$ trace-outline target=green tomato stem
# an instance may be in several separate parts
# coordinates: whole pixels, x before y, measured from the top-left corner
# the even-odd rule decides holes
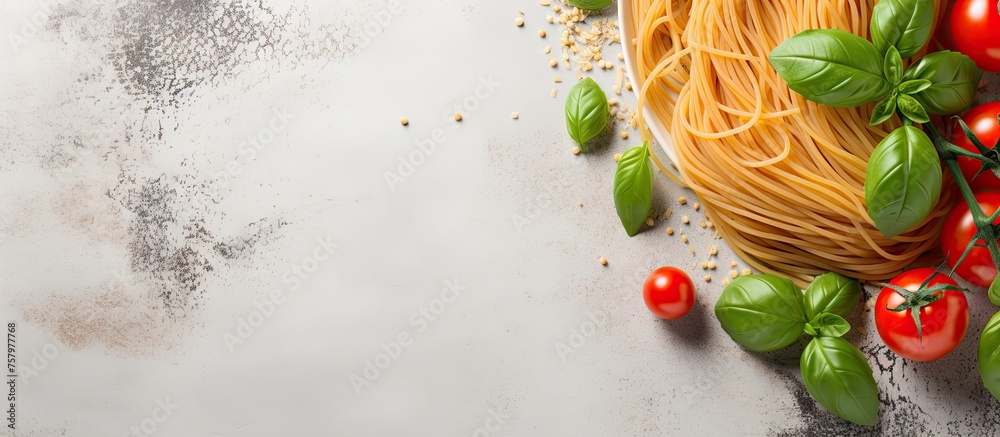
[[[975,244],[980,238],[984,241],[996,266],[1000,266],[1000,246],[997,241],[997,232],[992,223],[995,218],[988,216],[979,204],[971,188],[965,178],[957,161],[957,156],[964,156],[981,160],[985,162],[988,158],[968,151],[944,139],[931,123],[924,123],[924,127],[931,135],[932,141],[939,155],[955,181],[964,200],[969,207],[974,223],[977,227],[977,235],[970,241],[970,246]]]

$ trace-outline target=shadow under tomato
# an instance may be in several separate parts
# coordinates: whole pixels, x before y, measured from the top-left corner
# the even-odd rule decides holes
[[[714,315],[712,309],[708,306],[696,303],[687,315],[679,319],[673,320],[657,319],[662,328],[667,334],[667,339],[671,340],[671,343],[682,343],[691,346],[705,346],[708,342],[710,326],[709,322],[714,321]]]

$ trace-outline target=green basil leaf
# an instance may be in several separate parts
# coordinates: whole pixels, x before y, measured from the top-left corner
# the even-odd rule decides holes
[[[897,96],[896,92],[892,92],[889,96],[880,101],[873,109],[870,121],[870,125],[877,125],[882,123],[892,117],[896,110],[896,104]]]
[[[847,333],[851,328],[849,323],[842,317],[835,314],[824,312],[814,317],[810,322],[805,325],[804,330],[807,334],[816,337],[840,337]]]
[[[600,134],[606,127],[610,110],[606,94],[594,80],[588,77],[576,83],[570,90],[565,104],[566,122],[569,135],[582,147],[586,142]]]
[[[939,200],[942,186],[942,170],[937,154],[930,140],[924,132],[913,126],[905,126],[895,130],[883,139],[876,148],[870,158],[867,166],[865,184],[865,201],[869,215],[878,230],[888,237],[893,237],[911,229],[924,220]]]
[[[895,47],[890,46],[885,54],[885,57],[883,61],[883,74],[892,86],[898,85],[902,77],[904,70],[902,59],[899,53]]]
[[[800,337],[806,322],[802,293],[790,280],[772,275],[762,274],[738,277],[725,287],[715,306],[715,314],[725,332],[736,342],[747,349],[758,352],[772,351],[785,347]]]
[[[598,10],[608,6],[611,4],[612,0],[565,0],[565,2],[571,6],[577,7],[582,9],[591,10]]]
[[[818,403],[837,416],[860,425],[873,425],[877,423],[879,406],[878,388],[870,365],[864,356],[858,349],[842,338],[836,337],[814,337],[805,348],[800,361],[800,368],[805,386],[809,392]]]
[[[648,153],[648,142],[644,142],[641,146],[630,148],[624,152],[618,163],[614,181],[614,201],[618,215],[627,233],[630,237],[637,234],[648,217],[652,202],[653,179],[653,172]]]
[[[930,81],[933,85],[912,95],[923,107],[927,113],[939,115],[949,115],[958,113],[969,107],[974,101],[982,72],[969,57],[961,53],[948,51],[939,51],[925,56],[908,68],[903,77],[903,81],[922,79]]]
[[[902,94],[897,96],[897,108],[904,116],[917,123],[925,123],[929,122],[929,117],[923,106],[911,95]]]
[[[998,275],[992,282],[988,290],[988,296],[990,301],[995,305],[1000,306],[1000,275]]]
[[[978,368],[984,385],[996,399],[1000,400],[1000,313],[996,313],[989,319],[982,332],[978,347]]]
[[[897,48],[902,58],[909,58],[918,52],[930,37],[934,20],[934,5],[932,0],[880,0],[874,7],[870,24],[871,38],[880,53],[886,53],[891,46]]]
[[[856,280],[834,272],[830,272],[819,276],[806,288],[804,295],[804,302],[807,319],[811,320],[817,316],[825,312],[834,314],[844,318],[848,317],[856,308],[863,294],[861,284]]]
[[[933,84],[929,80],[919,79],[917,80],[911,80],[904,82],[900,84],[897,89],[900,94],[914,94],[925,90]]]
[[[805,30],[785,40],[770,52],[769,61],[776,71],[786,82],[790,88],[809,100],[835,107],[855,107],[874,101],[888,92],[891,86],[883,76],[883,64],[881,55],[872,43],[851,33],[835,29]]]

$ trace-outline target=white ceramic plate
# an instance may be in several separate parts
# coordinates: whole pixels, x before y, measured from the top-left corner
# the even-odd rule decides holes
[[[642,84],[638,79],[637,73],[638,69],[637,63],[638,61],[635,49],[631,42],[635,36],[632,30],[632,5],[630,0],[618,0],[618,6],[619,26],[621,34],[621,39],[628,78],[633,87],[633,91],[638,95]],[[679,168],[678,161],[671,137],[666,128],[663,121],[656,118],[647,102],[642,109],[644,122],[651,132],[655,140],[673,163],[675,167]]]

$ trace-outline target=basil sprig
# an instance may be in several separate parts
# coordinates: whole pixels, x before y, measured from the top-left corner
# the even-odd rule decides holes
[[[769,54],[770,63],[791,88],[807,99],[830,106],[849,107],[878,102],[872,109],[870,124],[878,125],[897,115],[906,123],[885,138],[873,152],[868,161],[865,185],[865,203],[875,227],[888,237],[895,237],[922,223],[940,198],[942,174],[937,152],[929,137],[912,123],[929,123],[931,114],[946,115],[957,113],[971,106],[982,73],[968,57],[957,52],[944,51],[928,54],[904,70],[904,60],[918,53],[930,37],[934,18],[933,0],[880,0],[873,10],[870,26],[872,42],[843,31],[831,29],[807,30],[786,39]]]
[[[847,420],[864,425],[874,425],[878,415],[878,390],[870,365],[859,350],[841,337],[851,329],[845,318],[856,308],[862,294],[859,282],[832,272],[816,278],[803,294],[790,280],[771,275],[751,275],[738,277],[726,287],[715,306],[715,313],[723,329],[740,345],[752,351],[764,352],[779,349],[793,343],[804,333],[813,336],[800,359],[800,369],[806,388],[816,401],[833,413]]]
[[[644,142],[641,146],[630,148],[623,153],[618,163],[614,181],[614,201],[617,213],[629,237],[636,235],[648,218],[651,207],[653,185],[652,180],[653,172],[649,157],[648,142]]]
[[[606,94],[594,80],[589,77],[578,82],[570,89],[565,105],[566,124],[569,135],[583,148],[586,142],[598,136],[606,128],[610,109]]]
[[[612,3],[612,0],[565,0],[565,2],[571,6],[577,7],[582,9],[591,10],[598,10],[604,8],[608,6]]]

